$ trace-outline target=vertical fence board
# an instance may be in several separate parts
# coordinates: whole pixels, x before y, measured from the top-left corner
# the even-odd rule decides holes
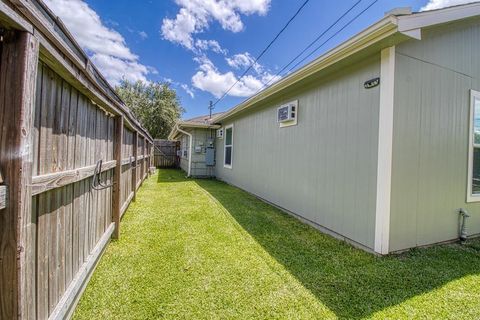
[[[74,204],[73,197],[74,189],[74,185],[70,185],[65,188],[65,195],[64,193],[66,207],[65,212],[65,289],[71,281],[74,273],[73,268],[73,230],[74,226],[73,222]],[[78,96],[75,89],[71,88],[70,96],[68,122],[67,153],[67,169],[71,170],[75,168],[75,161],[76,133],[76,129],[78,106]]]
[[[49,266],[50,214],[49,208],[51,192],[47,192],[39,195],[38,203],[37,232],[38,236],[37,241],[37,250],[38,248],[37,258],[37,317],[44,320],[49,314],[49,272],[48,274]],[[43,70],[42,77],[42,90],[40,106],[41,110],[39,114],[40,118],[39,122],[40,142],[38,157],[38,174],[44,174],[49,172],[47,163],[51,147],[49,146],[50,138],[48,121],[49,111],[49,102],[51,105],[51,97],[54,91],[52,77],[52,72],[44,65],[42,65]]]
[[[132,185],[133,197],[133,201],[136,201],[136,194],[137,174],[138,171],[137,168],[138,161],[137,163],[138,153],[138,133],[134,131],[133,138],[133,154],[135,166],[133,170],[132,171]]]
[[[115,119],[115,127],[114,131],[115,135],[114,148],[113,152],[114,154],[114,158],[117,162],[115,169],[114,176],[113,201],[113,221],[115,224],[115,230],[113,236],[116,239],[118,239],[120,234],[120,218],[121,214],[120,212],[122,204],[122,199],[121,195],[122,189],[121,183],[122,179],[122,160],[123,132],[123,117],[117,116]]]
[[[49,244],[49,215],[45,213],[49,211],[50,196],[51,192],[47,192],[39,195],[38,208],[39,215],[37,219],[37,251],[37,317],[40,319],[46,319],[49,314],[48,308],[49,304],[48,295],[48,260],[49,254],[48,250]]]
[[[103,128],[104,130],[102,112],[100,109],[96,109],[96,124],[95,147],[95,153],[94,164],[103,159],[103,143],[102,138],[104,135]],[[101,214],[99,214],[102,210],[103,190],[96,191],[92,190],[92,194],[96,197],[95,202],[95,219],[94,224],[95,232],[93,236],[93,244],[97,243],[98,240],[102,231],[101,228]]]
[[[88,249],[88,253],[94,248],[96,230],[95,226],[96,216],[96,201],[97,195],[98,194],[91,192],[91,185],[92,178],[87,180],[89,184],[85,186],[88,197],[89,205],[88,227],[89,231],[88,238],[89,236]],[[96,155],[95,145],[96,129],[96,110],[93,106],[88,103],[87,106],[90,117],[89,126],[89,142],[87,154],[89,155],[89,158],[87,164],[91,165],[94,164],[95,159]]]
[[[155,146],[153,152],[154,159],[153,160],[153,165],[158,168],[174,168],[178,166],[178,161],[177,152],[179,149],[179,144],[177,141],[159,140],[154,140],[154,144]]]
[[[50,47],[48,38],[34,26],[38,36],[18,31],[8,31],[0,45],[0,167],[9,191],[7,207],[0,212],[0,319],[47,319],[52,316],[63,317],[75,301],[110,236],[119,237],[121,215],[147,175],[151,158],[147,156],[150,150],[148,138],[145,133],[117,101],[113,108],[99,97],[104,94],[96,91],[93,80],[78,77],[86,72],[78,65],[73,65],[63,53],[56,55]],[[99,175],[104,184],[114,184],[112,189],[96,190],[92,189],[92,177],[76,178],[75,182],[68,183],[73,171],[81,172],[101,159],[105,162],[116,160],[116,167],[110,162],[110,168]],[[43,192],[39,182],[53,175],[63,177],[52,184],[45,183]],[[122,164],[123,159],[134,156],[136,161]],[[41,56],[39,61],[39,47],[38,39],[42,40]],[[33,7],[20,7],[20,11],[30,11]],[[122,121],[128,119],[128,130]],[[32,198],[32,184],[36,191]],[[102,108],[117,114],[113,116]],[[63,49],[56,44],[55,50]],[[59,68],[58,62],[65,64]],[[20,5],[12,1],[13,6]]]

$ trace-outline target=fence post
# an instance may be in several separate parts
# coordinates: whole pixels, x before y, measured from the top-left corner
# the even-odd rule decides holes
[[[132,200],[136,202],[136,193],[137,187],[136,189],[137,181],[137,168],[138,162],[137,164],[138,138],[138,133],[136,130],[133,135],[133,153],[135,164],[132,170],[132,180],[133,196]]]
[[[4,35],[3,48],[1,56],[0,109],[0,127],[3,132],[0,143],[0,166],[7,190],[7,200],[5,209],[0,210],[0,319],[26,319],[35,317],[35,283],[36,279],[35,260],[35,223],[36,216],[32,217],[32,200],[31,191],[33,152],[32,140],[33,122],[33,113],[35,105],[36,87],[39,47],[38,40],[31,34],[24,32],[8,32]]]
[[[153,143],[150,142],[149,145],[149,172],[151,176],[154,173],[151,170],[152,165],[153,167],[154,155],[153,157],[154,151],[153,153],[154,148]]]
[[[142,161],[142,182],[145,178],[146,172],[146,160],[148,160],[144,157],[146,157],[146,143],[148,142],[146,138],[147,137],[144,137],[142,147],[142,152],[143,156]]]
[[[115,229],[113,235],[113,239],[118,239],[120,234],[120,229],[121,205],[121,187],[122,157],[123,135],[123,116],[116,116],[115,121],[114,138],[115,136],[114,147],[114,158],[117,162],[114,171],[113,200],[113,215],[112,219],[115,224]]]

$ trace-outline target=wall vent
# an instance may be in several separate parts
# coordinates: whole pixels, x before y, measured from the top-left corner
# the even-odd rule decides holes
[[[296,100],[283,105],[277,108],[277,121],[280,125],[280,127],[295,125],[297,124],[298,106],[298,100]]]
[[[217,130],[216,133],[216,137],[220,139],[223,139],[223,135],[224,131],[223,128],[221,128]]]

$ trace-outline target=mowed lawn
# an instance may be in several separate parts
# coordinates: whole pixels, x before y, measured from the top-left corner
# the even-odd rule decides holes
[[[319,232],[271,206],[236,188],[214,180],[184,179],[184,173],[174,170],[160,170],[158,175],[146,180],[137,196],[137,201],[130,206],[122,222],[120,240],[112,242],[106,250],[76,310],[74,319],[361,319],[365,318],[384,319],[480,319],[480,241],[475,240],[466,245],[453,244],[413,250],[403,254],[380,258],[354,248]]]

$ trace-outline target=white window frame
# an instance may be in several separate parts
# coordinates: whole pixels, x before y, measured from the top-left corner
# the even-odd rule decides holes
[[[480,102],[480,92],[472,90],[470,92],[470,106],[469,129],[469,143],[468,166],[468,170],[467,193],[467,202],[480,202],[480,194],[473,194],[473,186],[472,182],[473,178],[473,168],[474,146],[475,148],[474,139],[474,123],[475,101],[477,98]],[[480,147],[478,144],[477,147]]]
[[[234,142],[234,128],[233,124],[231,124],[229,125],[224,127],[224,160],[223,162],[224,168],[232,169],[233,164],[233,160]],[[227,147],[231,147],[231,155],[230,164],[226,164],[226,151]],[[229,129],[231,128],[232,130],[231,145],[226,146],[228,145],[226,143],[227,141],[227,129]]]

